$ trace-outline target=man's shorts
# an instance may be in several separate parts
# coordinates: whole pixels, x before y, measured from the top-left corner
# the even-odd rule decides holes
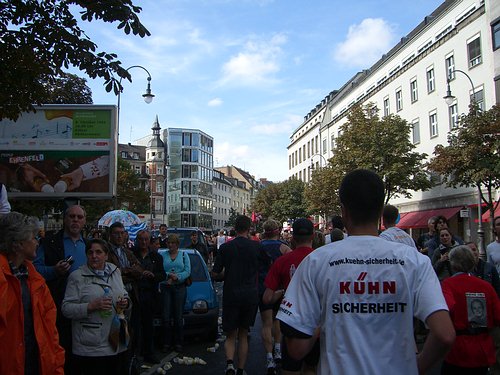
[[[227,305],[223,306],[222,317],[222,327],[224,332],[230,332],[235,330],[239,328],[248,329],[254,324],[257,312],[258,304],[251,304],[249,305]]]
[[[281,348],[282,350],[282,356],[281,367],[283,370],[295,372],[301,371],[303,363],[307,364],[309,366],[317,366],[319,362],[320,354],[320,343],[318,338],[312,349],[303,359],[298,361],[291,358],[288,354],[288,352],[285,339],[283,339]]]

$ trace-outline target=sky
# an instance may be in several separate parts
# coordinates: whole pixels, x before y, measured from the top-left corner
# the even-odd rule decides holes
[[[136,65],[144,66],[152,75],[151,88],[155,98],[151,104],[144,103],[142,96],[147,86],[147,74],[140,68],[129,69],[133,82],[123,81],[124,90],[121,95],[119,143],[134,143],[138,139],[153,133],[151,129],[157,115],[162,129],[173,127],[200,129],[214,138],[214,166],[234,165],[247,171],[255,177],[277,182],[288,179],[288,161],[287,150],[292,132],[302,124],[305,115],[332,91],[339,88],[357,72],[368,68],[443,2],[439,0],[359,0],[349,1],[325,0],[135,0],[134,4],[143,7],[139,17],[151,34],[150,38],[126,35],[114,25],[100,22],[82,23],[82,27],[102,52],[116,53],[124,68]],[[88,79],[87,83],[93,93],[94,104],[117,104],[117,96],[104,90],[103,81]]]

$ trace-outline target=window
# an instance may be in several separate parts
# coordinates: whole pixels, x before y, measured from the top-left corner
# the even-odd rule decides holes
[[[122,151],[121,153],[121,157],[125,159],[125,158],[129,157],[128,156],[126,151]]]
[[[302,161],[302,154],[299,148],[298,155],[298,163],[301,163]]]
[[[471,99],[475,101],[475,102],[478,106],[480,111],[484,111],[484,93],[483,89],[481,89],[472,94]]]
[[[383,103],[384,112],[384,116],[388,116],[390,113],[390,107],[389,98],[387,97],[388,98],[384,98]]]
[[[455,103],[449,106],[449,113],[450,129],[456,129],[458,126],[458,118],[459,120],[458,113],[458,108],[457,103]]]
[[[403,108],[402,92],[401,89],[398,89],[396,92],[396,109],[397,111],[401,111]]]
[[[322,144],[323,142],[323,154],[326,154],[327,150],[327,139],[325,139],[327,138],[323,139]]]
[[[418,118],[417,120],[412,121],[412,138],[413,144],[417,144],[420,143],[420,126]]]
[[[479,35],[478,37],[469,42],[467,45],[469,64],[469,68],[471,68],[481,63],[482,62],[481,49],[481,43]]]
[[[491,26],[492,32],[492,40],[493,50],[500,48],[500,20]]]
[[[435,80],[434,69],[432,68],[428,70],[426,75],[427,79],[427,88],[429,94],[435,90]]]
[[[410,90],[412,104],[418,100],[418,93],[417,80],[415,79],[410,82]]]
[[[452,80],[456,79],[455,78],[455,74],[454,70],[455,70],[454,56],[452,55],[450,56],[448,56],[445,61],[446,69],[446,75],[447,79]]]
[[[157,181],[156,184],[156,192],[161,193],[163,192],[163,182],[159,181]]]
[[[430,134],[431,138],[435,137],[439,134],[438,133],[437,113],[433,112],[429,114],[429,120]]]
[[[310,143],[312,142],[308,141],[307,146],[307,156],[309,159],[310,155]]]
[[[331,136],[331,149],[333,150],[335,146],[335,136],[333,133]]]

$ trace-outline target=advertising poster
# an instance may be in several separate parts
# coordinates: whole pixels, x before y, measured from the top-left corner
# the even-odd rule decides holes
[[[17,121],[5,120],[0,121],[0,180],[6,187],[11,198],[63,198],[67,197],[90,198],[110,198],[115,195],[116,157],[117,138],[116,121],[116,110],[114,106],[83,105],[48,105],[37,108],[35,113],[23,113]]]

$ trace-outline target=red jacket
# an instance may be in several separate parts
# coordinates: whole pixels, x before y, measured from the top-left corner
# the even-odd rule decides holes
[[[23,311],[21,296],[21,285],[19,280],[12,274],[6,255],[0,254],[0,374],[19,375],[24,375],[24,334]],[[28,273],[28,283],[31,293],[34,327],[36,339],[38,343],[40,375],[55,375],[64,374],[64,350],[59,344],[59,339],[56,327],[56,308],[45,281],[30,262],[26,262]]]
[[[500,325],[500,304],[497,294],[491,285],[487,282],[469,274],[458,274],[443,280],[442,285],[443,293],[449,308],[451,318],[457,333],[455,342],[445,361],[456,366],[465,367],[486,367],[495,363],[495,351],[492,337],[487,330]],[[478,315],[474,316],[473,308],[474,304],[479,305]],[[474,335],[468,334],[474,327],[478,327]]]

